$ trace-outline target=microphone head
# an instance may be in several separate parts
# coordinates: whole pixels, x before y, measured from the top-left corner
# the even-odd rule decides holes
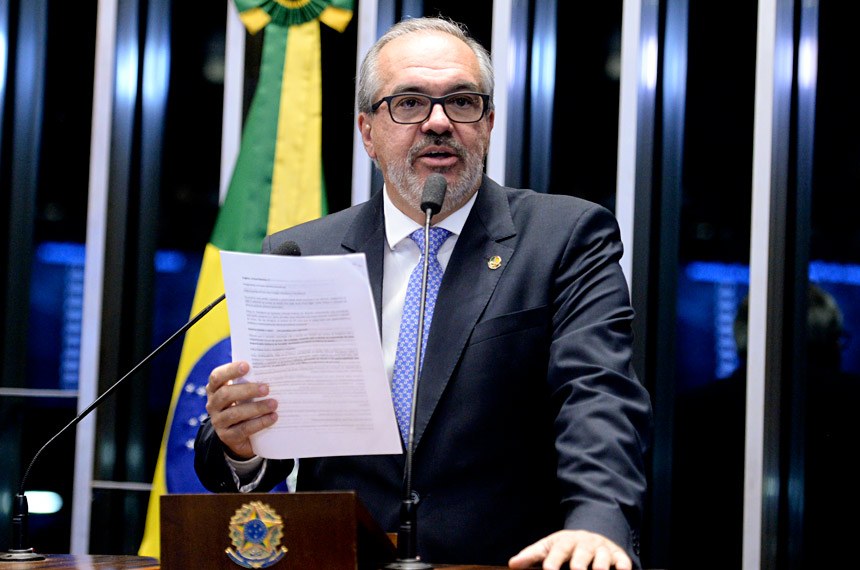
[[[447,181],[443,175],[438,173],[433,173],[426,179],[422,194],[421,211],[425,212],[429,209],[432,215],[437,214],[441,210],[447,188]]]
[[[285,241],[277,246],[272,250],[271,254],[275,255],[294,256],[301,256],[301,251],[297,243],[293,241]]]

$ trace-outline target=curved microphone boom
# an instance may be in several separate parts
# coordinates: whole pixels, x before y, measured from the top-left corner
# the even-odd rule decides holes
[[[12,546],[8,551],[0,553],[0,561],[23,562],[44,560],[45,556],[36,552],[32,547],[26,546],[28,542],[28,529],[29,509],[25,492],[27,479],[32,468],[38,458],[46,448],[68,430],[76,425],[94,410],[128,378],[162,351],[225,299],[225,294],[222,294],[196,314],[185,324],[117,381],[42,446],[33,457],[25,471],[17,493],[14,499],[12,523]],[[272,253],[276,255],[301,255],[300,248],[295,242],[287,241],[275,248]]]
[[[412,402],[406,449],[406,457],[404,493],[400,513],[400,524],[397,535],[397,560],[385,566],[386,570],[432,570],[433,566],[420,560],[417,554],[417,502],[412,493],[412,464],[414,449],[414,434],[418,381],[421,365],[421,350],[423,346],[424,321],[429,264],[429,255],[424,254],[423,262],[416,349],[412,386]],[[428,248],[430,221],[433,215],[438,214],[441,210],[447,188],[447,181],[443,175],[435,173],[427,177],[422,193],[421,211],[425,214],[424,233],[425,252]]]

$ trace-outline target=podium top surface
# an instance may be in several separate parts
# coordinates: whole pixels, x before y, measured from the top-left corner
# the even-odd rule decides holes
[[[81,555],[59,554],[44,554],[45,560],[29,562],[14,562],[8,561],[0,563],[0,570],[37,570],[54,569],[77,570],[158,570],[160,566],[158,560],[154,558],[123,555]]]
[[[48,569],[59,570],[160,570],[159,560],[153,558],[123,555],[73,555],[65,554],[61,555],[45,554],[46,559],[42,561],[30,562],[10,562],[0,563],[0,570],[43,570]],[[503,567],[467,565],[434,565],[434,568],[450,570],[504,570]]]

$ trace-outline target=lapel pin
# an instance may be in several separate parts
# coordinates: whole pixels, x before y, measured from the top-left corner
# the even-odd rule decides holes
[[[490,258],[487,263],[489,269],[493,270],[497,269],[501,266],[502,262],[501,257],[496,255]]]

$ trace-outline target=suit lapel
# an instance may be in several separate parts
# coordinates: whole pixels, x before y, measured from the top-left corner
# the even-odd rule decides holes
[[[377,191],[364,206],[343,238],[342,245],[348,252],[359,252],[365,254],[370,283],[376,308],[378,329],[381,331],[383,258],[385,243],[385,230],[381,191]]]
[[[415,440],[416,448],[455,369],[474,327],[484,310],[515,249],[516,234],[505,190],[485,176],[484,181],[448,264],[438,295],[417,393]],[[385,233],[381,192],[376,192],[358,214],[343,239],[342,246],[347,252],[363,252],[366,257],[372,292],[377,311],[378,324],[381,330],[382,286]],[[487,263],[496,255],[503,261],[499,269],[491,269]]]
[[[483,312],[514,250],[516,232],[512,219],[506,194],[502,188],[485,177],[474,206],[460,235],[445,272],[437,299],[418,386],[415,433],[415,446],[417,446],[452,375],[475,325]],[[488,262],[497,255],[503,261],[499,268],[491,269]]]

